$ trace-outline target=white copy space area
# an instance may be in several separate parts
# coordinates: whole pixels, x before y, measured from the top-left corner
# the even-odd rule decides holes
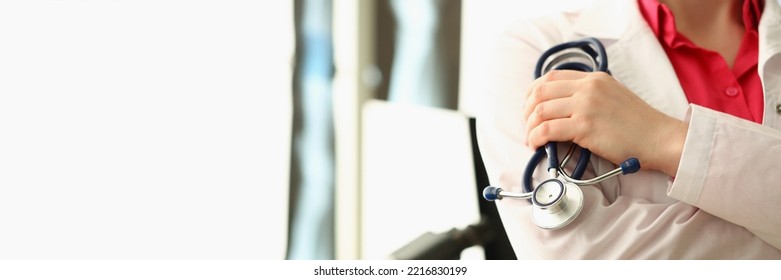
[[[5,1],[0,4],[0,259],[165,259],[284,258],[290,135],[290,63],[293,49],[292,4],[285,1]]]
[[[388,258],[394,252],[427,232],[438,234],[446,232],[454,228],[461,229],[479,222],[480,217],[468,117],[455,111],[421,106],[374,101],[369,101],[364,108],[363,137],[363,156],[362,225],[362,258],[373,260]],[[461,256],[470,259],[483,258],[482,252],[471,250]]]

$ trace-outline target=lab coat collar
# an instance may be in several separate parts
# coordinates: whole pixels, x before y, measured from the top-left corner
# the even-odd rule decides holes
[[[638,19],[642,20],[639,13],[636,0],[606,0],[604,1],[597,1],[583,10],[573,24],[575,32],[587,37],[594,37],[602,39],[619,39],[628,29],[637,27]]]
[[[773,56],[781,52],[781,40],[776,39],[781,37],[781,0],[768,0],[766,2],[762,17],[758,28],[760,36],[759,41],[759,58],[760,64],[758,70],[762,73],[764,65],[763,61],[768,61]]]
[[[767,0],[759,26],[759,43],[758,66],[757,70],[763,85],[764,91],[765,111],[763,121],[764,125],[774,126],[778,126],[781,121],[781,115],[777,113],[777,106],[781,106],[781,97],[775,89],[781,88],[781,63],[779,54],[781,53],[781,35],[781,0]]]

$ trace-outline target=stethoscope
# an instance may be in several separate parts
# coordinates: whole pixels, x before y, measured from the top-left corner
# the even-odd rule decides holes
[[[557,143],[549,142],[543,147],[537,149],[525,168],[523,178],[523,193],[505,191],[499,187],[489,186],[483,190],[483,195],[486,200],[492,201],[504,198],[530,199],[532,203],[532,217],[535,224],[544,229],[559,229],[571,223],[579,214],[583,207],[584,196],[580,186],[594,185],[620,174],[629,174],[637,172],[640,168],[640,162],[635,158],[631,158],[620,164],[618,168],[591,179],[581,179],[590,160],[591,152],[586,149],[581,148],[577,163],[571,175],[565,172],[564,167],[574,154],[577,145],[572,144],[560,164],[558,159]],[[542,54],[536,65],[535,72],[535,78],[539,78],[550,70],[573,70],[590,72],[599,71],[609,73],[606,51],[603,45],[596,38],[585,38],[585,39],[569,42],[554,46]],[[533,172],[546,154],[548,159],[548,172],[551,178],[541,182],[535,189],[531,188]]]

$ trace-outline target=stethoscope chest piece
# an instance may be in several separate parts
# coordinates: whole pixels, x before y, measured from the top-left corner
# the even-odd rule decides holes
[[[582,210],[584,197],[581,189],[574,184],[557,179],[548,179],[540,184],[535,190],[532,195],[532,203],[537,207],[532,207],[532,217],[534,221],[540,228],[547,229],[556,229],[564,227],[573,221]]]

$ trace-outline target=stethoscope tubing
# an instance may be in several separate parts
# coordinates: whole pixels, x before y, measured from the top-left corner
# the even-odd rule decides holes
[[[562,51],[570,49],[577,49],[588,55],[594,63],[591,67],[581,63],[564,63],[553,69],[566,69],[590,72],[599,71],[609,73],[608,67],[606,50],[601,42],[595,38],[588,37],[577,41],[568,42],[557,45],[545,51],[540,57],[536,64],[534,76],[538,78],[550,70],[556,63],[547,63],[549,58]],[[558,59],[564,59],[569,57],[559,57]],[[551,62],[556,62],[556,58]]]
[[[572,157],[577,146],[573,143],[561,162],[559,162],[557,142],[549,142],[536,150],[525,167],[522,181],[523,193],[505,191],[498,187],[488,186],[483,191],[483,197],[489,201],[500,200],[505,197],[529,200],[533,204],[532,217],[536,225],[545,229],[557,229],[566,226],[578,216],[583,207],[584,195],[580,186],[597,184],[619,174],[627,174],[637,172],[640,168],[639,161],[632,157],[613,170],[590,179],[582,179],[591,157],[591,153],[588,149],[580,148],[580,154],[571,175],[566,173],[564,167]],[[607,57],[605,48],[596,38],[586,38],[581,40],[560,44],[544,52],[538,61],[535,70],[535,78],[539,78],[550,70],[572,70],[589,72],[600,71],[608,73]],[[547,157],[549,179],[544,181],[536,188],[532,188],[532,178],[537,167],[542,161],[543,157]],[[591,65],[567,60],[574,58],[581,58],[585,56],[590,59]],[[576,51],[562,52],[570,49],[576,49]]]
[[[581,40],[569,42],[554,46],[543,53],[538,60],[535,69],[535,79],[540,77],[552,69],[561,70],[574,70],[587,72],[600,71],[609,73],[608,67],[606,50],[599,40],[592,38],[585,38]],[[525,192],[529,192],[533,191],[532,184],[532,175],[537,166],[541,161],[543,157],[547,155],[548,167],[548,172],[552,174],[552,177],[557,177],[563,168],[558,161],[557,142],[549,142],[543,147],[538,148],[530,159],[524,171],[523,184],[523,188]],[[571,176],[565,176],[575,182],[580,181],[585,172],[587,166],[590,159],[591,153],[588,149],[581,149],[579,158]],[[556,57],[552,61],[548,61],[550,57],[569,49],[576,49],[581,51],[587,55],[592,61],[592,65],[590,66],[583,63],[567,62],[556,65],[558,61],[573,57],[573,53],[563,56]],[[552,168],[557,171],[551,172]]]

